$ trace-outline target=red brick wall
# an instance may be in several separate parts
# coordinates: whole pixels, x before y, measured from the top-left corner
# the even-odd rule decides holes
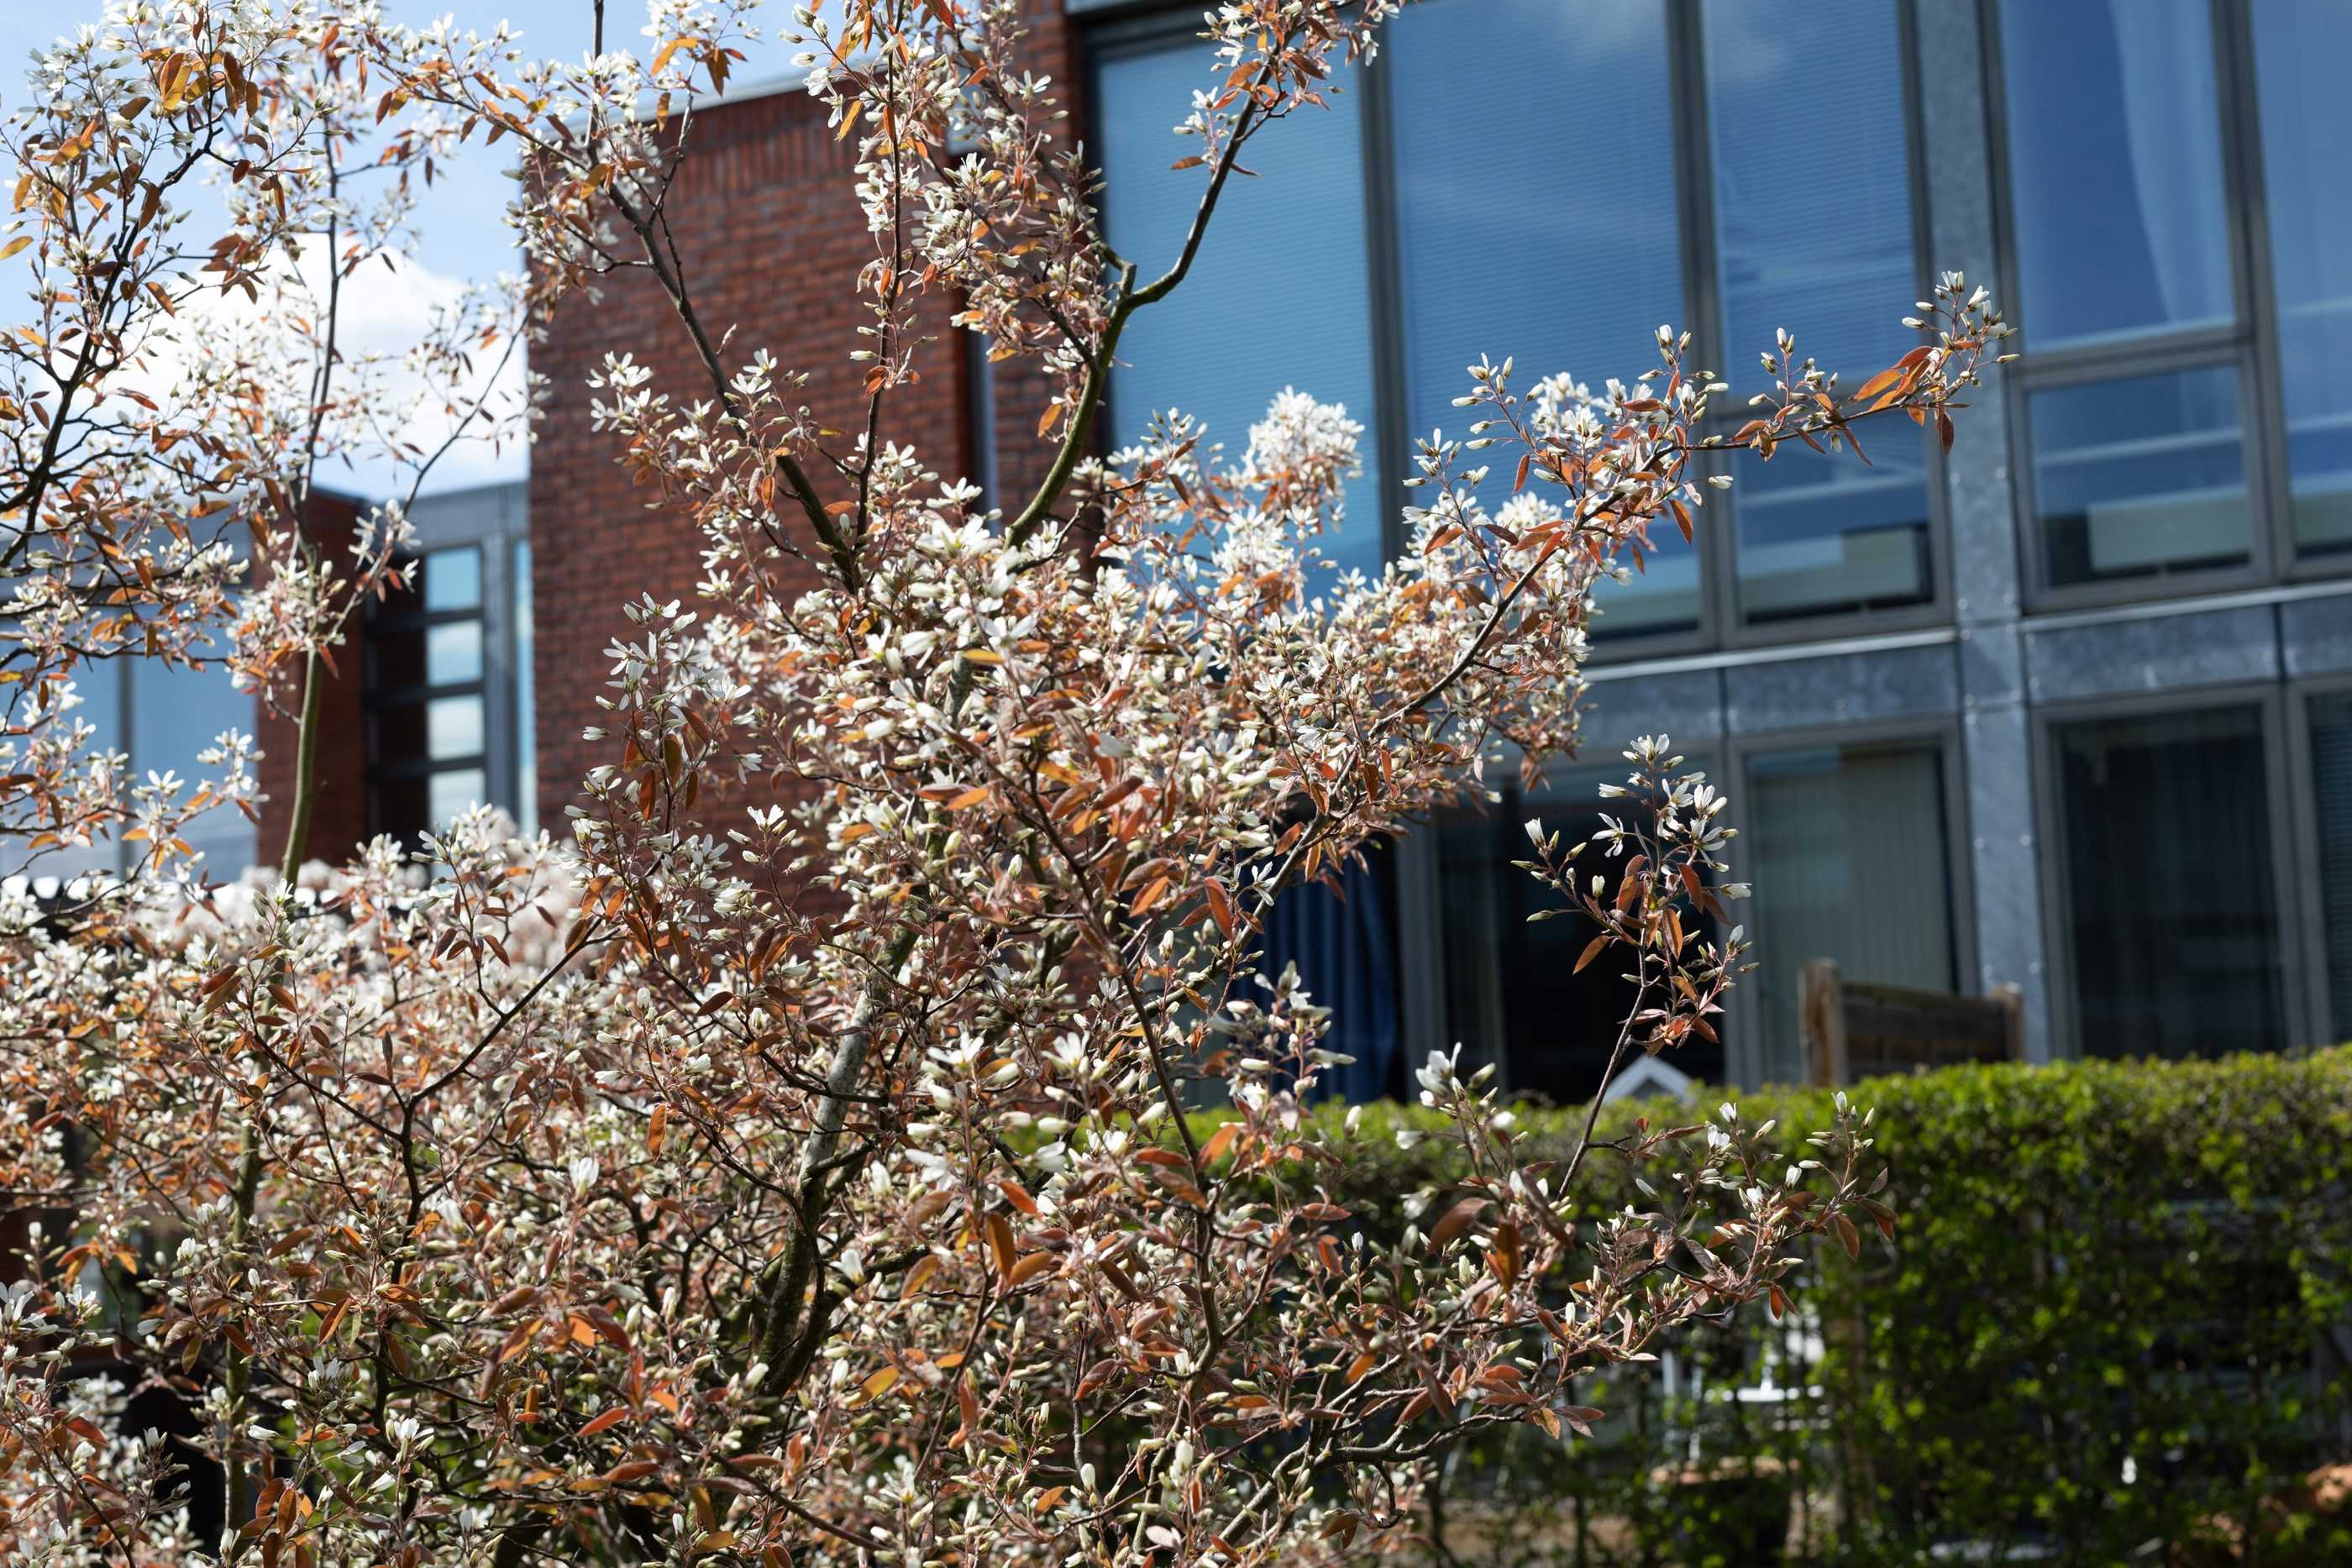
[[[609,352],[627,352],[653,372],[653,385],[682,402],[708,398],[710,387],[670,302],[649,277],[633,272],[604,280],[600,299],[577,292],[564,301],[532,361],[551,389],[531,457],[529,499],[532,549],[541,820],[561,837],[578,781],[592,766],[616,760],[612,746],[581,737],[602,716],[594,702],[610,673],[604,648],[627,630],[619,605],[642,594],[691,600],[699,573],[699,535],[686,520],[650,509],[617,463],[618,442],[591,430],[588,379]],[[696,310],[713,338],[733,332],[720,354],[730,369],[765,347],[783,369],[809,374],[804,398],[823,426],[846,431],[863,426],[862,369],[848,359],[871,315],[854,288],[856,274],[875,252],[852,186],[852,143],[835,140],[818,102],[795,88],[700,110],[668,206]],[[941,474],[969,474],[974,467],[964,344],[947,320],[953,302],[940,298],[929,308],[918,383],[892,394],[883,436],[914,444]],[[1045,400],[1033,370],[1012,367],[999,381],[998,423],[1009,484],[1042,476],[1045,460],[1026,455]],[[1069,29],[1054,0],[1031,0],[1048,18],[1032,36],[1037,66],[1076,94]],[[845,493],[835,476],[814,475],[828,501]],[[807,529],[786,518],[795,542],[814,549]]]
[[[363,653],[359,625],[352,626],[345,644],[333,652],[333,669],[322,692],[317,758],[319,788],[304,858],[340,863],[366,838],[367,779]],[[281,857],[295,794],[301,686],[299,668],[282,680],[274,696],[284,716],[272,713],[269,703],[258,704],[256,736],[262,756],[257,769],[258,785],[266,799],[257,836],[257,860],[274,868]],[[331,492],[313,491],[305,522],[322,557],[332,561],[348,560],[348,546],[358,517],[358,502]]]

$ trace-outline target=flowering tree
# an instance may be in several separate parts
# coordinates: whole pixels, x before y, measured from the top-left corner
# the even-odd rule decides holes
[[[21,1227],[0,1336],[0,1536],[30,1563],[1338,1563],[1408,1542],[1424,1463],[1464,1434],[1506,1422],[1580,1432],[1580,1375],[1646,1354],[1679,1324],[1781,1292],[1804,1239],[1890,1223],[1861,1115],[1793,1153],[1735,1113],[1530,1167],[1480,1078],[1437,1056],[1418,1075],[1458,1160],[1432,1226],[1375,1241],[1328,1194],[1357,1153],[1354,1128],[1307,1116],[1327,1021],[1296,976],[1257,983],[1258,932],[1284,891],[1333,873],[1516,752],[1529,770],[1572,747],[1591,591],[1665,528],[1691,531],[1712,379],[1664,328],[1655,367],[1602,388],[1474,366],[1465,438],[1419,449],[1406,551],[1374,580],[1323,561],[1360,434],[1343,411],[1286,394],[1230,461],[1181,413],[1105,456],[1094,423],[1127,321],[1180,287],[1246,145],[1321,103],[1339,63],[1369,57],[1390,5],[1245,0],[1206,19],[1218,56],[1183,127],[1202,198],[1178,256],[1125,258],[1099,233],[1090,172],[1023,59],[1013,0],[859,0],[791,22],[869,216],[863,425],[836,439],[797,401],[794,373],[703,317],[669,230],[668,185],[698,94],[719,91],[749,31],[748,0],[653,0],[647,60],[593,43],[578,64],[535,60],[512,38],[222,0],[124,5],[44,61],[35,105],[10,122],[36,318],[5,341],[9,714],[0,821],[16,861],[136,834],[136,872],[41,901],[20,878],[0,913],[0,1160]],[[300,878],[310,730],[280,876],[215,889],[175,831],[191,810],[257,809],[243,740],[225,739],[215,779],[129,786],[74,715],[74,683],[104,657],[219,658],[301,713],[353,603],[400,570],[400,508],[376,512],[350,560],[325,559],[301,525],[316,465],[384,438],[389,381],[353,373],[333,333],[338,280],[405,247],[405,173],[508,138],[529,158],[514,214],[530,283],[454,312],[406,361],[440,396],[454,437],[510,422],[477,375],[519,311],[638,269],[668,294],[709,385],[680,406],[623,356],[588,388],[620,458],[707,538],[702,602],[632,605],[596,769],[562,853],[477,812],[427,845],[428,880],[388,845]],[[1625,821],[1586,846],[1530,828],[1530,862],[1636,988],[1611,1063],[1707,1033],[1742,949],[1689,935],[1730,897],[1721,798],[1658,740],[1631,752]],[[1050,385],[1044,482],[1000,517],[893,424],[936,297]],[[1853,445],[1858,421],[1900,415],[1939,430],[2006,329],[1955,276],[1918,309],[1919,347],[1852,392],[1780,340],[1744,444]],[[226,1540],[193,1540],[173,1447],[117,1429],[92,1354],[187,1397],[226,1481]],[[1590,1225],[1572,1202],[1586,1158],[1637,1162],[1655,1204]],[[703,794],[752,775],[797,780],[793,804],[710,818]],[[235,332],[183,324],[240,296]],[[389,440],[418,481],[434,455]]]

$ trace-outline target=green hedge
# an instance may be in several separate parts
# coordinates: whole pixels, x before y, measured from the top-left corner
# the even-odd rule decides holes
[[[1591,1441],[1561,1448],[1533,1435],[1458,1455],[1444,1479],[1441,1527],[1466,1562],[1738,1563],[1761,1560],[1787,1531],[1796,1561],[1873,1563],[2033,1558],[2072,1563],[2352,1561],[2352,1515],[2325,1521],[2294,1506],[2305,1474],[2352,1452],[2352,1047],[2295,1057],[1969,1068],[1871,1082],[1852,1092],[1876,1111],[1902,1222],[1891,1247],[1872,1237],[1858,1267],[1827,1249],[1785,1325],[1756,1311],[1686,1343],[1674,1362],[1588,1391],[1612,1417]],[[1379,1105],[1363,1109],[1369,1156],[1351,1198],[1374,1224],[1399,1224],[1438,1175],[1442,1148],[1399,1149],[1391,1134],[1420,1113]],[[1780,1117],[1792,1144],[1828,1119],[1824,1092],[1778,1089],[1739,1095],[1744,1118]],[[1540,1145],[1566,1145],[1576,1118],[1531,1107],[1522,1120]],[[1622,1202],[1621,1162],[1593,1161],[1595,1209]],[[1643,1108],[1618,1105],[1611,1120],[1620,1127]]]

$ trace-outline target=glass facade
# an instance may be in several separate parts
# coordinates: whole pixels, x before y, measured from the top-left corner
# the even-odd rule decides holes
[[[2234,315],[2211,7],[2208,0],[2001,0],[1999,10],[2018,270],[2014,311],[2032,351],[2230,323]]]
[[[415,843],[423,833],[440,830],[463,810],[489,799],[484,653],[483,549],[475,543],[427,551],[410,563],[408,588],[378,606],[368,634],[373,672],[368,699],[373,719],[371,830]]]
[[[1125,439],[1161,403],[1208,413],[1230,441],[1286,380],[1347,406],[1366,425],[1367,476],[1349,491],[1352,559],[1369,562],[1414,440],[1468,434],[1453,401],[1480,355],[1592,384],[1647,369],[1660,322],[1690,329],[1696,361],[1732,382],[1717,429],[1735,428],[1777,328],[1851,387],[1917,341],[1898,321],[1942,268],[1963,268],[2005,305],[2022,356],[1970,397],[1950,456],[1905,423],[1864,426],[1867,455],[1722,453],[1695,544],[1654,537],[1633,580],[1599,591],[1587,758],[1538,794],[1444,817],[1401,854],[1395,929],[1409,1050],[1485,1043],[1520,1089],[1570,1099],[1596,1073],[1622,1001],[1608,977],[1565,977],[1586,936],[1513,866],[1528,814],[1572,830],[1591,813],[1589,765],[1646,728],[1696,741],[1728,775],[1759,968],[1734,997],[1723,1054],[1696,1071],[1745,1082],[1797,1071],[1795,972],[1817,956],[1860,980],[1971,994],[2015,982],[2035,1055],[2141,1051],[2183,1055],[2352,1034],[2352,861],[2336,852],[2351,800],[2352,549],[2352,7],[2327,0],[1858,0],[1771,8],[1730,0],[1423,0],[1396,17],[1376,64],[1339,79],[1333,110],[1275,128],[1204,287],[1124,345],[1112,426]],[[1167,126],[1212,73],[1186,14],[1092,23],[1089,145],[1102,150],[1109,235],[1148,272],[1171,250],[1199,188]]]

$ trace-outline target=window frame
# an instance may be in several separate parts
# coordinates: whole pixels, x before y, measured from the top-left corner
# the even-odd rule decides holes
[[[2261,728],[2265,797],[2269,809],[2273,908],[2282,972],[2281,991],[2288,1045],[2315,1039],[2311,967],[2319,931],[2304,916],[2305,900],[2295,874],[2300,847],[2312,841],[2299,831],[2296,818],[2315,791],[2299,787],[2291,770],[2287,707],[2308,685],[2299,681],[2229,682],[2176,691],[2105,695],[2034,705],[2031,710],[2030,755],[2035,806],[2033,827],[2042,846],[2040,892],[2043,916],[2052,1060],[2084,1060],[2077,989],[2076,956],[2070,914],[2074,902],[2056,730],[2070,724],[2252,707]],[[2294,970],[2298,964],[2305,972],[2300,984]]]
[[[1729,795],[1731,825],[1738,831],[1728,854],[1733,882],[1750,879],[1743,839],[1752,839],[1755,793],[1750,787],[1750,765],[1759,758],[1832,747],[1923,745],[1936,748],[1943,787],[1944,820],[1942,825],[1956,994],[1969,995],[1969,981],[1979,972],[1963,716],[1954,714],[1816,725],[1731,737],[1720,746],[1727,765],[1721,779]],[[1734,986],[1724,1018],[1727,1070],[1736,1086],[1749,1087],[1764,1084],[1762,997],[1759,985],[1752,979]],[[1750,936],[1762,936],[1756,919],[1733,906],[1730,924],[1748,925]],[[1760,965],[1774,960],[1759,950],[1753,961]]]
[[[2207,0],[2214,70],[2225,230],[2235,320],[2228,325],[2158,330],[2136,339],[2035,350],[2029,317],[2019,316],[2018,360],[2001,378],[1999,397],[2008,432],[2022,606],[2028,614],[2182,599],[2213,592],[2352,575],[2352,550],[2305,556],[2295,546],[2284,420],[2251,8],[2245,0]],[[2029,400],[2036,391],[2227,365],[2238,374],[2240,426],[2251,525],[2248,560],[2241,565],[2065,585],[2051,580],[2035,492]],[[2013,139],[2011,134],[1999,0],[1979,0],[1983,81],[2000,298],[2022,302]]]
[[[1594,640],[1592,661],[1597,666],[1622,655],[1643,659],[1670,653],[1773,648],[1949,624],[1955,617],[1949,489],[1945,454],[1922,430],[1905,436],[1894,423],[1881,423],[1899,439],[1918,439],[1926,454],[1921,476],[1927,503],[1929,595],[1918,603],[1876,609],[1823,609],[1752,623],[1742,615],[1738,571],[1739,486],[1719,492],[1717,525],[1698,527],[1702,608],[1699,630],[1671,649],[1663,639]],[[1719,286],[1711,106],[1708,99],[1701,0],[1669,0],[1668,38],[1685,111],[1678,116],[1677,172],[1684,232],[1684,290],[1696,345],[1721,345],[1721,378],[1738,386],[1734,369],[1768,346],[1728,343]],[[1917,0],[1892,0],[1896,16],[1915,298],[1926,298],[1933,286],[1930,195],[1925,158],[1926,129],[1922,102]],[[1744,398],[1724,394],[1701,434],[1728,437],[1749,415]],[[1701,475],[1729,474],[1738,454],[1727,449],[1701,459]],[[1884,366],[1829,365],[1851,387]],[[1909,302],[1888,301],[1890,317]],[[1857,461],[1844,452],[1835,461]]]

